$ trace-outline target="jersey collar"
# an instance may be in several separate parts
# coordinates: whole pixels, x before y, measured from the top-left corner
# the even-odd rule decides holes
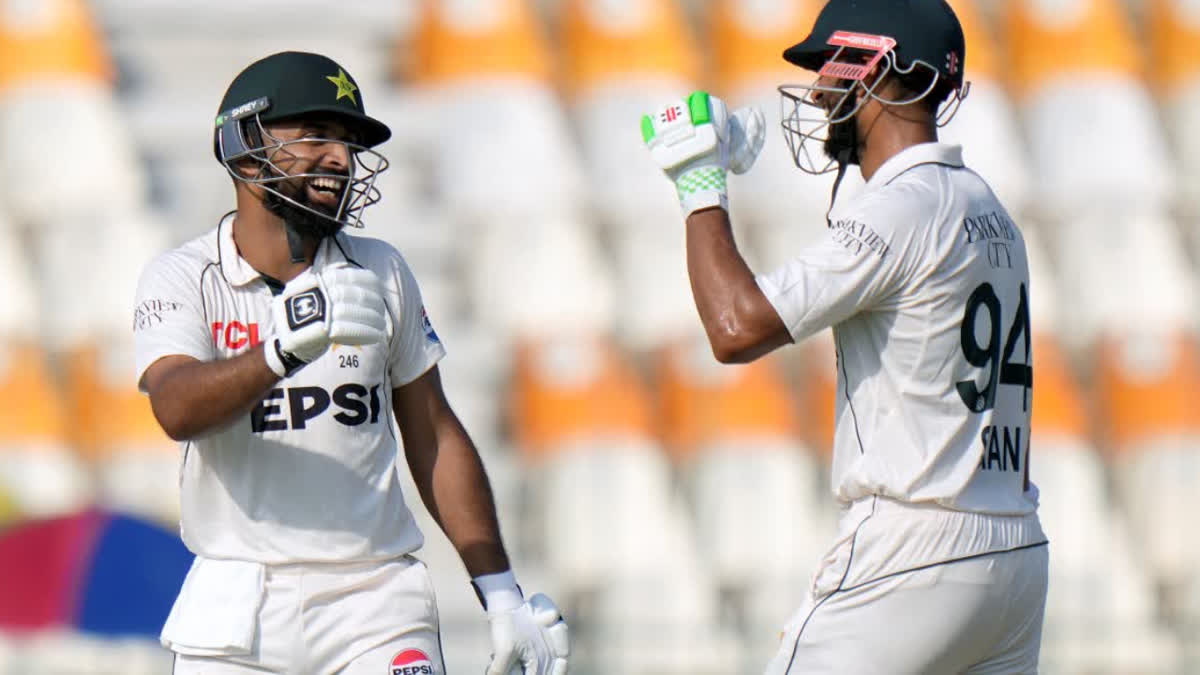
[[[233,238],[233,221],[235,213],[230,213],[223,218],[218,226],[219,265],[225,279],[233,286],[244,286],[264,276],[251,266],[239,253]],[[319,269],[335,259],[346,259],[341,246],[334,245],[332,241],[333,237],[325,237],[316,251],[313,267]],[[339,232],[334,237],[345,236]]]
[[[910,146],[885,161],[867,183],[868,188],[877,188],[887,184],[906,171],[916,166],[926,164],[940,164],[957,168],[964,167],[961,145],[951,145],[934,142]]]

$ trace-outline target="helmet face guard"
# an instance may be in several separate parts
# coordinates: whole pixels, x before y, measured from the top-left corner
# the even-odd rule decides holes
[[[819,175],[838,169],[844,161],[826,151],[836,124],[854,124],[853,119],[870,98],[887,105],[901,106],[919,102],[931,94],[939,82],[938,68],[917,59],[906,68],[898,63],[895,53],[896,41],[889,36],[837,31],[827,41],[833,53],[818,71],[819,76],[836,79],[840,85],[788,84],[779,86],[781,109],[781,125],[796,166],[807,173]],[[877,92],[889,74],[909,75],[919,69],[929,72],[929,83],[921,92],[903,100],[889,100]],[[954,115],[969,89],[968,84],[956,90],[936,114],[937,126],[944,126]],[[835,97],[836,102],[827,108],[815,100],[818,95],[822,97]],[[872,79],[871,71],[881,63],[878,73]],[[846,156],[856,155],[855,147]],[[855,139],[852,131],[847,137]]]
[[[260,114],[271,106],[268,99],[264,97],[218,115],[216,140],[218,156],[232,178],[242,183],[261,186],[267,192],[297,208],[343,226],[363,227],[362,212],[381,198],[380,190],[374,185],[378,175],[388,168],[388,160],[381,154],[367,146],[339,139],[309,137],[286,141],[272,136],[264,125]],[[346,148],[350,163],[347,174],[342,176],[319,172],[289,174],[275,163],[280,156],[295,156],[288,148],[303,144],[330,144],[341,144]],[[284,193],[280,188],[283,183],[295,179],[331,178],[343,180],[339,204],[333,214],[311,207]],[[246,159],[259,165],[253,176],[245,176],[236,165]]]

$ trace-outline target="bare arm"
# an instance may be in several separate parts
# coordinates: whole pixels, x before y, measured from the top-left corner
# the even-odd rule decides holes
[[[154,415],[167,435],[177,441],[199,437],[223,426],[248,412],[281,379],[267,366],[263,353],[264,345],[259,345],[231,359],[206,362],[187,356],[166,356],[154,362],[144,373],[143,383],[149,395]]]
[[[711,208],[693,212],[687,219],[687,264],[695,303],[716,358],[723,363],[739,363],[750,362],[790,342],[791,337],[783,321],[757,285],[753,274],[737,249],[728,215],[723,208]]]
[[[393,391],[394,411],[403,440],[408,464],[424,504],[457,551],[472,578],[505,571],[511,567],[501,539],[492,491],[476,448],[446,399],[441,383],[439,369],[435,366],[419,378]]]

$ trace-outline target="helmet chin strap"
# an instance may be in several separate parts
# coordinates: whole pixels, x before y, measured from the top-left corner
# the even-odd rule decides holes
[[[843,179],[852,156],[853,152],[852,148],[842,148],[838,153],[837,158],[838,170],[833,184],[830,202],[826,215],[827,227],[832,228],[831,214],[835,204],[839,187]]]
[[[285,229],[290,255],[290,259],[292,263],[301,263],[306,262],[306,258],[304,250],[304,241],[302,235],[289,223],[285,222]]]

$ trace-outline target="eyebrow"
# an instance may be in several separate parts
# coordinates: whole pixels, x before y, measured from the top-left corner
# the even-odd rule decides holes
[[[334,125],[340,125],[343,132],[340,136],[345,140],[356,144],[360,142],[359,135],[353,130],[345,126],[333,121],[317,120],[303,122],[300,129],[304,132],[314,132],[327,137],[334,137],[333,129]]]

